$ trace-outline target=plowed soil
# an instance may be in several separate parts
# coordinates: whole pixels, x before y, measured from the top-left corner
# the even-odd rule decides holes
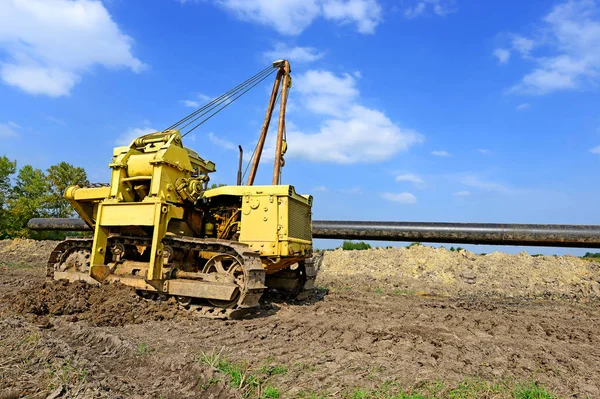
[[[600,281],[598,264],[573,257],[538,257],[498,254],[483,256],[422,247],[352,252],[333,251],[325,254],[318,279],[319,290],[306,300],[297,302],[265,301],[259,310],[243,320],[225,321],[202,319],[170,302],[153,302],[137,297],[129,288],[121,286],[89,287],[82,283],[45,282],[43,264],[53,245],[46,243],[0,241],[0,398],[72,398],[77,397],[126,398],[241,398],[244,392],[231,386],[229,377],[207,364],[218,357],[240,365],[266,385],[277,387],[281,398],[309,397],[311,393],[333,398],[344,397],[357,389],[377,389],[389,383],[408,389],[436,380],[452,386],[470,378],[486,381],[536,381],[562,397],[600,398],[600,313],[597,286]]]

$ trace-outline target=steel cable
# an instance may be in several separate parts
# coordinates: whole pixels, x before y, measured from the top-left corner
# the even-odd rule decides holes
[[[213,113],[201,121],[189,130],[183,134],[182,133],[182,138],[193,131],[207,121],[217,114],[230,105],[238,99],[243,95],[263,81],[272,74],[278,70],[274,69],[267,73],[245,90],[239,94]],[[196,121],[207,113],[215,108],[223,102],[221,102],[202,114],[198,116],[188,123],[180,128],[181,129],[185,128]]]
[[[184,123],[198,114],[217,103],[221,103],[229,98],[234,94],[238,92],[247,86],[261,77],[270,70],[274,68],[270,65],[254,75],[218,97],[212,100],[208,103],[165,129],[164,131],[172,129]]]

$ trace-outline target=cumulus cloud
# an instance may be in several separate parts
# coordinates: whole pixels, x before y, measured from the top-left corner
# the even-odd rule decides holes
[[[5,0],[0,3],[0,46],[4,51],[0,64],[0,78],[4,83],[18,88],[28,93],[36,95],[46,95],[55,97],[68,95],[72,89],[93,66],[100,65],[111,69],[120,68],[127,68],[135,72],[141,71],[145,65],[133,55],[131,49],[133,40],[123,33],[100,1],[90,0]]]
[[[523,111],[527,110],[531,108],[531,105],[528,103],[520,103],[516,108],[517,111]]]
[[[408,150],[412,145],[422,142],[423,140],[421,135],[409,129],[402,129],[391,121],[384,113],[358,105],[353,105],[349,111],[349,115],[342,119],[327,119],[316,133],[306,133],[298,131],[288,131],[288,142],[290,143],[289,156],[303,158],[315,162],[330,162],[346,164],[363,162],[367,163],[380,162],[390,159],[399,152]]]
[[[442,150],[435,150],[437,151],[432,151],[431,154],[435,156],[444,157],[449,157],[450,155],[450,153],[446,151]]]
[[[318,185],[320,186],[313,187],[311,191],[316,192],[324,192],[328,190],[328,188],[327,187],[323,185]]]
[[[320,18],[342,24],[350,24],[355,25],[357,31],[364,34],[373,34],[376,27],[382,20],[382,10],[377,0],[245,0],[216,0],[215,3],[223,7],[240,19],[272,27],[280,33],[286,35],[298,35],[311,25],[315,19]]]
[[[376,0],[327,0],[323,2],[322,8],[323,16],[328,19],[344,24],[356,24],[357,31],[364,34],[373,34],[377,25],[381,22],[381,7]]]
[[[445,16],[449,14],[457,11],[454,0],[418,0],[404,10],[404,16],[407,18],[415,18],[419,16],[429,14],[427,13],[432,13],[438,16]]]
[[[297,90],[300,94],[299,104],[316,115],[325,118],[316,129],[303,130],[292,124],[287,125],[287,137],[290,145],[287,156],[301,158],[315,162],[330,162],[344,164],[364,162],[368,163],[385,161],[402,151],[406,151],[412,146],[423,141],[423,136],[412,130],[400,127],[392,121],[381,111],[363,106],[360,102],[360,93],[356,85],[355,75],[347,74],[337,75],[329,71],[319,70],[310,70],[295,78]]]
[[[591,84],[598,84],[600,73],[600,24],[598,3],[594,0],[568,0],[555,6],[541,21],[542,26],[529,37],[521,36],[513,36],[512,47],[519,52],[524,59],[534,63],[533,69],[528,73],[524,75],[521,81],[511,87],[508,92],[533,95],[544,95],[556,91],[585,89]]]
[[[115,144],[120,146],[124,146],[128,145],[135,139],[144,135],[156,132],[159,130],[149,127],[145,127],[137,128],[130,128],[125,131],[118,136],[115,140]]]
[[[477,151],[481,153],[482,154],[488,155],[492,153],[491,152],[489,149],[478,149]]]
[[[411,193],[406,192],[400,193],[391,193],[387,192],[382,194],[381,195],[382,198],[389,201],[396,202],[404,204],[416,204],[417,202],[417,197]]]
[[[329,71],[319,70],[310,70],[305,73],[295,78],[295,88],[302,96],[301,102],[310,110],[316,113],[332,116],[340,117],[347,113],[348,108],[354,103],[359,95],[359,91],[356,86],[356,78],[348,73],[338,76]]]
[[[280,42],[275,44],[273,48],[263,53],[264,57],[270,61],[274,61],[280,59],[286,59],[296,63],[307,63],[315,61],[323,57],[324,53],[320,52],[316,49],[312,47],[302,47],[298,46],[292,47]]]
[[[510,56],[510,51],[506,49],[502,48],[498,48],[494,50],[493,54],[498,60],[501,64],[505,64],[509,62]]]

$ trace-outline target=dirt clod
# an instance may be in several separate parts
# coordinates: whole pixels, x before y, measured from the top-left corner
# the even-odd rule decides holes
[[[12,298],[16,311],[22,313],[30,313],[40,316],[69,316],[70,321],[84,320],[95,326],[111,326],[116,327],[128,324],[137,324],[153,320],[169,320],[186,317],[187,313],[179,310],[174,299],[158,302],[143,299],[136,294],[133,288],[119,284],[106,284],[99,287],[91,286],[82,281],[70,282],[63,280],[41,282],[20,291]]]

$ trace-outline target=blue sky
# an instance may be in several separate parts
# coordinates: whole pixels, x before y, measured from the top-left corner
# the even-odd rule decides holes
[[[486,2],[470,0],[197,0],[106,0],[3,0],[0,4],[0,153],[43,169],[62,160],[86,168],[92,181],[108,181],[111,148],[140,134],[164,128],[268,65],[274,58],[290,59],[293,79],[288,116],[288,152],[282,180],[315,197],[314,219],[332,219],[599,224],[597,172],[600,159],[600,115],[598,89],[600,70],[600,1],[588,0]],[[186,138],[185,144],[218,165],[212,182],[235,183],[238,143],[251,153],[258,135],[271,85],[270,79]],[[270,142],[256,183],[270,183],[272,150]],[[562,253],[566,251],[531,248],[529,252]],[[490,247],[476,247],[477,251],[490,252]]]

